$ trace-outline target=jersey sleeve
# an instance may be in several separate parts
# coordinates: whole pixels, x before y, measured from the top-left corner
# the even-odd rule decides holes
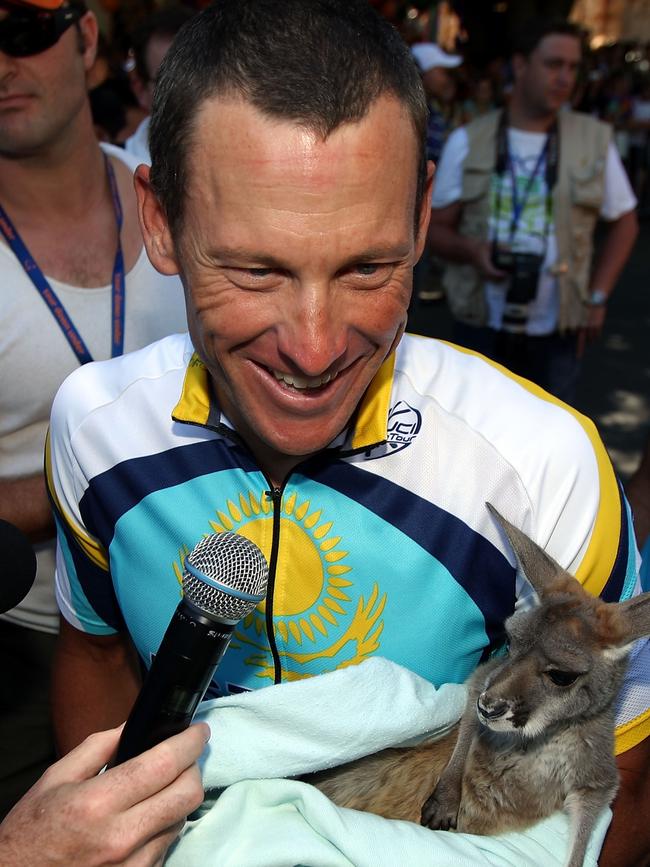
[[[57,531],[57,547],[55,585],[57,602],[64,619],[80,631],[98,635],[113,634],[124,629],[124,624],[111,581],[108,552],[103,542],[83,518],[83,496],[88,487],[87,474],[74,454],[80,411],[78,396],[84,390],[74,386],[82,369],[68,377],[55,398],[45,450],[45,466],[47,487],[54,513]]]
[[[610,221],[616,220],[636,207],[637,201],[633,191],[618,151],[614,143],[610,142],[608,149],[606,162],[604,182],[604,197],[600,212],[600,216],[605,220]]]
[[[631,511],[605,448],[592,422],[573,410],[567,409],[577,423],[578,438],[582,431],[584,463],[592,467],[588,470],[596,496],[590,503],[583,497],[573,497],[571,489],[567,487],[567,498],[549,538],[549,550],[568,553],[566,557],[557,557],[588,591],[609,603],[623,601],[642,592],[639,575],[640,558],[635,541]],[[635,746],[650,735],[650,639],[644,638],[634,644],[625,681],[619,696],[617,707],[616,752],[621,753]]]
[[[524,380],[503,368],[499,368],[506,380],[515,381],[521,388],[517,425],[504,425],[502,416],[489,410],[481,421],[481,429],[490,442],[498,442],[520,478],[527,504],[522,528],[590,593],[609,603],[623,601],[641,593],[640,559],[635,540],[630,509],[605,447],[593,421],[531,382]],[[634,646],[628,671],[617,705],[617,752],[623,752],[635,746],[650,735],[650,641],[641,638]],[[528,582],[518,573],[516,581],[516,608],[525,608],[535,604],[535,596]],[[504,390],[502,396],[503,401],[513,392]],[[522,509],[523,499],[511,510]],[[488,366],[500,367],[488,360]]]

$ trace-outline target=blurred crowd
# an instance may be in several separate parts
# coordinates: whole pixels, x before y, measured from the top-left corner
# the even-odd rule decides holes
[[[92,110],[98,139],[129,149],[137,156],[146,157],[146,123],[157,69],[175,34],[185,21],[202,8],[201,0],[139,5],[137,14],[133,9],[126,15],[118,10],[111,17],[110,38],[100,33],[98,57],[88,79]],[[585,44],[584,61],[571,107],[612,124],[615,131],[615,141],[639,203],[639,217],[650,215],[650,45],[616,43],[591,50]],[[512,87],[512,72],[508,58],[496,58],[480,68],[466,62],[461,54],[447,54],[440,49],[437,59],[424,54],[425,64],[434,63],[423,75],[432,111],[429,157],[437,160],[445,139],[452,130],[508,102]]]

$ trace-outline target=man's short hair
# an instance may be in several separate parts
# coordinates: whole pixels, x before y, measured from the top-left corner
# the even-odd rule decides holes
[[[136,28],[133,32],[131,43],[136,72],[141,81],[145,84],[151,80],[151,71],[148,66],[147,59],[147,48],[152,38],[159,37],[173,39],[184,24],[196,14],[194,10],[180,4],[171,4],[161,8],[146,17]]]
[[[395,29],[364,0],[221,0],[194,17],[183,29],[163,61],[156,84],[150,126],[151,184],[163,207],[173,232],[181,227],[194,124],[199,109],[205,100],[215,96],[241,97],[267,116],[295,121],[325,138],[342,124],[361,120],[377,98],[386,93],[402,101],[412,120],[419,150],[417,201],[421,202],[426,176],[425,148],[427,105],[419,74],[407,47]]]
[[[521,26],[515,34],[513,45],[513,53],[521,55],[527,58],[532,54],[544,38],[551,35],[566,35],[582,41],[583,32],[578,25],[563,18],[534,17]]]

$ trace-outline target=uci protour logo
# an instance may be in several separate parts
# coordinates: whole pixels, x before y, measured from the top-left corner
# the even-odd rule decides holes
[[[402,450],[411,444],[421,429],[422,420],[421,413],[404,401],[400,401],[389,411],[387,441],[392,452]]]

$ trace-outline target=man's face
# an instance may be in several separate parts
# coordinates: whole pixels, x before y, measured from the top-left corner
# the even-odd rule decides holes
[[[574,88],[581,59],[581,48],[579,39],[570,35],[552,34],[543,38],[527,59],[518,54],[514,59],[515,85],[521,92],[531,110],[540,115],[556,113],[570,98]]]
[[[150,112],[152,107],[154,87],[160,66],[173,41],[173,37],[164,35],[154,34],[147,44],[145,52],[145,58],[149,79],[142,87],[139,97],[142,106],[146,111]]]
[[[452,77],[446,68],[440,67],[433,67],[422,74],[422,81],[427,95],[442,101],[447,101],[452,84]]]
[[[409,117],[397,101],[385,97],[375,102],[361,123],[346,124],[325,139],[294,123],[268,118],[244,101],[209,100],[200,108],[188,160],[190,175],[183,228],[172,247],[186,289],[189,327],[194,345],[211,373],[220,405],[270,473],[328,445],[346,426],[378,368],[398,342],[406,324],[413,266],[422,249],[429,212],[427,191],[419,213],[417,238],[414,224],[417,164],[416,140]],[[155,240],[148,245],[153,262],[168,273],[175,267],[159,255]]]
[[[87,103],[85,76],[94,58],[97,31],[95,17],[88,12],[79,22],[82,37],[75,26],[68,28],[53,46],[40,53],[25,57],[11,57],[0,50],[0,156],[12,158],[33,154],[51,146],[71,125]],[[0,8],[0,18],[8,14]]]

